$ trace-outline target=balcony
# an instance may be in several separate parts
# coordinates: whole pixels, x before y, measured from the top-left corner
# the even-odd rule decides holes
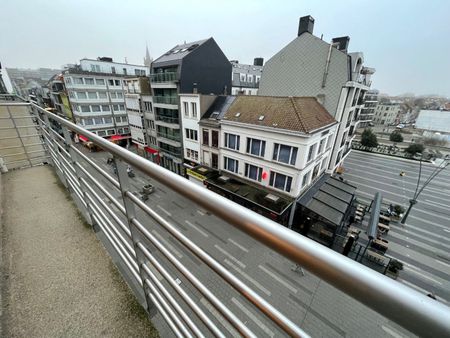
[[[178,81],[178,73],[176,72],[167,72],[165,73],[156,73],[150,74],[150,79],[151,83],[159,83],[170,82],[174,82]]]
[[[405,336],[412,336],[406,329],[420,336],[445,337],[450,335],[450,310],[446,305],[341,255],[313,241],[157,165],[33,104],[25,103],[13,104],[0,104],[0,117],[5,120],[20,119],[23,113],[31,114],[37,123],[33,128],[49,158],[29,163],[30,169],[13,171],[5,175],[8,194],[6,211],[8,218],[7,229],[17,231],[4,250],[15,249],[17,253],[6,251],[12,259],[7,268],[23,267],[23,282],[38,289],[24,289],[26,297],[18,297],[19,306],[11,301],[5,311],[18,308],[18,319],[24,308],[36,309],[37,313],[23,318],[17,326],[18,331],[33,323],[25,336],[57,336],[62,324],[65,330],[93,328],[83,336],[98,336],[109,330],[123,336],[144,336],[145,332],[136,331],[146,317],[124,308],[129,299],[119,297],[124,292],[109,286],[121,276],[125,280],[143,308],[159,316],[151,317],[157,327],[166,330],[161,336],[280,336],[309,337],[304,328],[313,336],[361,336],[361,326],[374,337],[386,335],[386,329]],[[72,142],[71,132],[81,134],[104,151],[94,154]],[[144,201],[141,194],[141,182],[151,182],[156,191]],[[117,176],[106,163],[106,158],[116,157]],[[68,315],[67,304],[76,304],[78,316]],[[134,167],[138,178],[128,178],[127,165]],[[304,267],[306,275],[292,271],[293,264]],[[0,137],[0,153],[4,156],[6,138]],[[111,273],[110,262],[117,264],[120,275]],[[61,128],[63,136],[56,132],[49,121],[54,121]],[[106,252],[112,256],[111,260],[99,259]],[[93,238],[94,234],[102,243],[106,251]],[[14,138],[23,140],[24,136],[16,133]],[[71,204],[64,196],[69,196],[75,203]],[[105,312],[96,308],[103,303]],[[29,157],[19,144],[19,151]],[[78,207],[80,213],[78,217],[74,205]],[[161,319],[168,325],[159,325]],[[54,181],[59,179],[61,188]],[[18,106],[23,110],[16,114]],[[18,289],[22,283],[14,283]]]
[[[174,117],[170,117],[166,116],[156,115],[156,118],[155,123],[162,122],[172,125],[178,125],[179,127],[179,118]]]
[[[159,104],[157,103],[163,104],[174,105],[178,105],[179,100],[178,96],[153,96],[153,100],[154,104]]]
[[[166,133],[157,132],[157,136],[160,137],[170,140],[178,142],[182,142],[181,141],[180,135],[174,135]]]

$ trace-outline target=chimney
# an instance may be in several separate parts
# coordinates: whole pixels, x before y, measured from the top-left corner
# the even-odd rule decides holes
[[[197,83],[193,83],[193,93],[196,94],[198,93]]]
[[[303,16],[305,17],[301,17],[299,21],[298,36],[299,36],[304,33],[307,32],[311,34],[313,33],[314,23],[314,18],[310,16]]]
[[[350,38],[349,36],[346,36],[342,37],[332,38],[332,44],[335,45],[336,43],[336,48],[341,51],[347,53],[347,51],[349,44]]]
[[[264,60],[264,59],[260,57],[256,57],[255,59],[254,57],[254,64],[252,65],[257,66],[263,66]]]

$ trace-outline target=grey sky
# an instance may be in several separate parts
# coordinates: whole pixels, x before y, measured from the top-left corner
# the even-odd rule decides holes
[[[267,60],[296,36],[299,16],[311,14],[315,19],[314,34],[329,41],[335,36],[350,35],[350,51],[364,51],[366,65],[377,69],[372,86],[392,95],[405,93],[450,95],[450,25],[449,21],[450,1],[365,1],[361,0],[331,1],[233,1],[195,0],[191,1],[85,0],[0,0],[0,60],[5,67],[35,68],[40,67],[59,67],[64,64],[76,62],[83,57],[112,56],[116,61],[123,62],[126,56],[129,63],[143,63],[146,41],[154,59],[178,43],[213,36],[229,59],[236,59],[244,63],[252,63],[254,56],[263,56]]]

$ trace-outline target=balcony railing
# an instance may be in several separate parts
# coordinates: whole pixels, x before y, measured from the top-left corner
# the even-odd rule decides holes
[[[302,329],[260,295],[257,288],[223,265],[206,251],[206,246],[198,245],[179,228],[188,226],[174,223],[167,211],[163,214],[152,204],[148,205],[137,196],[127,174],[127,165],[132,166],[149,177],[192,202],[258,241],[313,273],[331,285],[420,336],[445,337],[450,335],[450,308],[406,286],[376,272],[242,206],[204,188],[78,126],[33,104],[20,102],[23,107],[31,108],[39,124],[38,128],[57,174],[70,191],[89,223],[100,229],[123,267],[123,275],[133,279],[134,284],[146,296],[144,301],[149,310],[156,308],[176,335],[182,337],[211,335],[223,337],[238,333],[244,336],[255,337],[254,327],[240,319],[242,315],[237,306],[229,306],[229,298],[222,300],[216,290],[222,290],[222,285],[242,295],[242,302],[253,304],[253,310],[265,319],[263,326],[274,325],[289,336],[302,337],[308,336]],[[82,135],[116,159],[117,177],[107,172],[72,143],[71,132]],[[173,242],[212,270],[207,279],[213,281],[216,288],[209,287],[195,275],[197,269],[192,270],[187,267],[186,260],[173,253],[176,249],[168,242]],[[51,119],[61,125],[63,137],[52,128]],[[202,307],[198,306],[198,297],[202,298],[208,306]],[[218,321],[212,319],[210,312],[220,317]],[[4,105],[12,104],[0,102],[0,113]],[[157,226],[157,230],[150,230],[149,226]],[[102,177],[97,179],[93,173]],[[172,241],[166,241],[168,235]]]
[[[170,117],[158,115],[156,115],[156,121],[160,121],[172,124],[179,124],[179,118]]]
[[[150,81],[153,83],[172,82],[174,82],[178,80],[178,74],[175,72],[168,72],[164,73],[156,73],[150,74]]]
[[[156,103],[166,104],[177,105],[179,100],[177,96],[153,96],[153,102]]]
[[[160,138],[161,137],[174,141],[179,142],[181,142],[181,139],[179,135],[178,136],[165,133],[157,132],[157,134]]]
[[[180,148],[177,149],[179,150],[174,150],[172,149],[170,150],[160,146],[159,148],[160,152],[164,152],[174,156],[177,157],[181,157],[182,152]]]

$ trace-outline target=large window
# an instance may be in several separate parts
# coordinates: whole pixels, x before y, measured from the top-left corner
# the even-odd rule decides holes
[[[297,156],[298,148],[281,144],[275,143],[274,145],[273,160],[293,165],[295,165]]]
[[[290,192],[292,183],[292,177],[275,172],[271,171],[270,176],[269,185],[278,189],[288,192]]]
[[[88,106],[82,105],[81,107],[80,105],[81,111],[82,112],[91,112],[90,107]]]
[[[75,77],[74,79],[74,83],[77,84],[84,84],[83,79],[84,78]]]
[[[241,136],[232,134],[226,133],[225,134],[225,147],[231,149],[235,150],[239,150],[240,146],[239,145],[240,141],[240,137]]]
[[[301,188],[304,188],[308,183],[311,172],[310,170],[309,172],[304,175],[302,180],[302,184]]]
[[[202,129],[202,144],[208,146],[209,146],[209,130],[207,129]]]
[[[219,132],[216,130],[212,130],[211,133],[212,133],[211,146],[215,148],[219,148],[218,147]]]
[[[214,153],[211,154],[212,168],[217,169],[218,169],[218,155]]]
[[[251,179],[261,182],[262,173],[263,169],[260,167],[259,167],[246,163],[245,166],[245,176]]]
[[[86,99],[87,97],[86,93],[84,92],[77,92],[77,98],[80,99]]]
[[[109,112],[110,110],[110,106],[108,105],[102,105],[101,108],[102,106],[102,111],[105,112]]]
[[[251,138],[247,138],[247,150],[246,148],[247,153],[249,153],[258,156],[264,157],[265,151],[265,146],[266,142],[261,140]]]
[[[94,118],[94,121],[96,125],[101,124],[103,124],[103,118]]]
[[[231,172],[236,173],[238,172],[238,160],[237,160],[230,158],[224,156],[224,169],[225,169]]]
[[[197,141],[198,139],[198,134],[197,130],[194,130],[186,128],[185,129],[186,138],[192,140]]]
[[[99,99],[107,99],[107,95],[106,92],[98,92],[98,95]]]
[[[189,103],[187,102],[183,102],[184,114],[185,117],[189,117]]]
[[[320,141],[319,146],[318,154],[321,154],[324,149],[325,144],[326,140],[326,138],[324,138]]]
[[[92,78],[85,78],[84,81],[85,79],[85,84],[88,85],[94,85],[94,79]]]
[[[97,93],[95,92],[88,92],[87,95],[88,93],[88,98],[91,99],[97,99]]]
[[[186,151],[187,157],[196,161],[198,161],[198,151],[193,150],[188,148],[186,148]]]
[[[100,79],[96,78],[95,80],[97,85],[105,85],[105,81],[104,79]]]
[[[307,162],[311,161],[313,158],[316,146],[316,144],[315,144],[311,146],[310,146],[308,154]]]
[[[91,108],[93,112],[100,112],[101,110],[99,105],[92,105]]]
[[[197,117],[197,106],[195,102],[191,102],[192,116],[193,117]]]

